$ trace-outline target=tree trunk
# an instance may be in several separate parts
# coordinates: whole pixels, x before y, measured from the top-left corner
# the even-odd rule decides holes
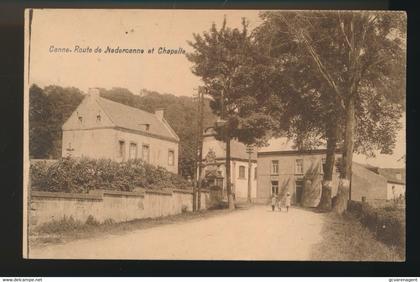
[[[233,195],[231,189],[231,165],[230,146],[230,136],[228,132],[226,134],[226,185],[228,200],[229,209],[235,209],[235,207]]]
[[[248,203],[251,203],[252,201],[251,197],[252,189],[251,180],[252,166],[251,159],[251,155],[249,152],[248,167],[248,188],[247,199]]]
[[[193,181],[193,205],[192,207],[193,211],[196,211],[196,207],[197,205],[196,206],[197,199],[196,188],[197,182],[195,178]],[[196,176],[196,173],[195,174]]]
[[[317,208],[322,211],[331,211],[332,205],[332,180],[335,163],[335,153],[337,146],[338,124],[336,120],[328,126],[327,131],[327,142],[326,161],[323,178],[322,184],[321,197],[320,202]]]
[[[337,195],[334,207],[333,208],[336,213],[342,214],[347,208],[349,197],[349,193],[351,177],[352,162],[354,143],[355,114],[354,96],[352,94],[347,101],[346,106],[346,116],[345,129],[344,144],[342,160],[342,164],[340,173],[340,177]]]

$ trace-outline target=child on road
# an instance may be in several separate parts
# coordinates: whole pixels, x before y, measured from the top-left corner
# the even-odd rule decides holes
[[[285,200],[286,207],[286,211],[288,212],[290,205],[291,201],[291,197],[289,192],[287,192],[286,197],[286,202]]]
[[[271,204],[273,213],[275,211],[275,207],[277,203],[277,198],[275,194],[272,195]]]
[[[281,199],[279,198],[277,198],[277,206],[279,211],[281,212]]]

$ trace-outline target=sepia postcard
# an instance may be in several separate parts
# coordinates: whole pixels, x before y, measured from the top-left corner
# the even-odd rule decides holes
[[[250,10],[191,10],[45,9],[26,9],[25,13],[24,172],[24,217],[23,258],[32,259],[226,260],[253,261],[405,261],[406,145],[405,135],[406,113],[406,13],[395,11]]]

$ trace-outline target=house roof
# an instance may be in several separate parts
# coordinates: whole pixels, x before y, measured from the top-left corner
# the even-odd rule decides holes
[[[388,182],[399,184],[405,184],[405,171],[404,169],[396,168],[378,168],[378,173],[386,178]],[[400,176],[400,178],[397,177],[398,173]]]
[[[353,175],[356,175],[364,179],[383,179],[385,182],[386,180],[387,179],[383,176],[374,172],[364,165],[356,162],[353,162],[352,165],[352,171]]]
[[[231,156],[232,158],[243,159],[248,159],[248,154],[246,150],[246,145],[236,140],[231,140]],[[255,149],[251,155],[251,160],[256,160],[257,158],[257,153]]]
[[[232,139],[230,143],[231,157],[231,159],[249,160],[248,159],[247,147],[245,144],[238,141],[234,139]],[[217,149],[216,150],[216,155],[217,159],[224,159],[225,157],[225,153],[224,153],[226,149],[225,142],[217,140],[215,139],[216,131],[212,128],[208,128],[204,131],[203,135],[204,139],[203,141],[206,142],[206,140],[216,140],[217,142],[212,144],[214,144],[219,148]],[[257,157],[257,151],[255,147],[251,156],[251,160],[256,161]]]
[[[154,135],[165,138],[170,139],[174,141],[179,141],[179,138],[166,122],[163,118],[162,122],[155,114],[148,112],[135,108],[121,104],[101,97],[97,97],[96,101],[116,126],[126,129],[138,131],[142,132],[148,135]],[[150,125],[149,126],[149,130],[146,129],[146,124]]]
[[[401,168],[383,168],[377,167],[367,164],[359,164],[357,165],[362,166],[368,170],[374,173],[383,177],[387,180],[387,182],[399,184],[405,184],[405,169]],[[400,179],[396,176],[400,173]]]

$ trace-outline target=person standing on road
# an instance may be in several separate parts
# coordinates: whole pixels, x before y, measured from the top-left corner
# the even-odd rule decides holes
[[[277,202],[277,198],[275,194],[273,194],[272,197],[271,202],[272,210],[274,213],[275,209]]]
[[[287,192],[286,197],[286,202],[285,200],[286,207],[286,211],[288,212],[291,202],[291,197],[289,192]]]

